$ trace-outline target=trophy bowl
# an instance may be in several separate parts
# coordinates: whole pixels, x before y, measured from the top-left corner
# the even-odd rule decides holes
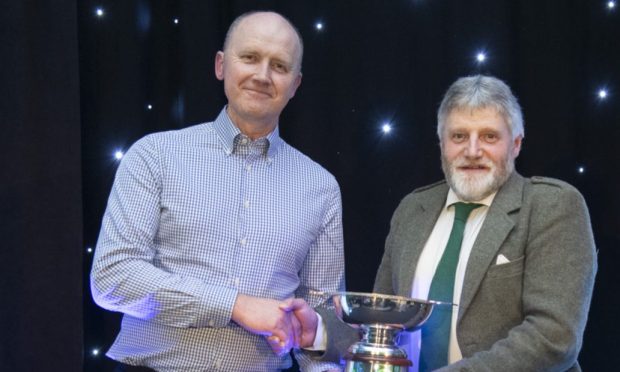
[[[383,294],[354,292],[340,292],[331,294],[337,313],[343,321],[349,324],[380,324],[387,325],[403,329],[409,331],[414,331],[420,328],[430,315],[434,306],[439,305],[453,305],[450,303],[446,303],[435,301],[430,301]]]
[[[350,325],[358,325],[362,332],[362,340],[350,346],[344,358],[346,362],[345,372],[369,372],[374,371],[397,372],[407,372],[412,364],[404,350],[398,347],[400,332],[405,331],[414,331],[419,329],[430,316],[434,306],[443,305],[450,306],[454,304],[435,301],[430,301],[383,294],[354,292],[339,292],[329,294],[333,301],[336,314],[346,323]]]

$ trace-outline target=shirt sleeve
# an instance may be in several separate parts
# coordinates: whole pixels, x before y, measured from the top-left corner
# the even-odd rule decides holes
[[[327,341],[326,336],[327,338],[324,322],[321,315],[317,312],[317,319],[318,317],[315,339],[313,345],[310,347],[304,348],[304,350],[315,351],[324,351],[327,345]]]
[[[300,273],[300,285],[295,295],[304,299],[310,306],[315,307],[324,303],[326,299],[315,292],[331,293],[345,290],[343,237],[342,224],[342,211],[340,189],[334,179],[330,193],[331,197],[323,219],[322,228],[309,250]],[[316,361],[308,352],[301,350],[294,353],[302,371],[324,371],[329,369],[340,368],[339,364]]]
[[[229,323],[237,293],[236,289],[206,283],[197,278],[174,274],[155,266],[156,252],[153,248],[160,222],[160,200],[162,188],[161,143],[156,140],[156,135],[150,135],[135,143],[124,156],[117,172],[104,216],[91,271],[91,292],[96,303],[105,309],[121,312],[140,319],[150,319],[174,327],[224,327]]]

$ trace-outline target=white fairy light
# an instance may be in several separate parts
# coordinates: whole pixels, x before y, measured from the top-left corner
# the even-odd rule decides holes
[[[386,122],[382,125],[382,129],[383,133],[387,134],[387,133],[391,132],[392,129],[391,124]]]

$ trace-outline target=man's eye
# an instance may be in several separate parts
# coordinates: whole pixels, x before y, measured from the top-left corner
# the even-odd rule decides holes
[[[451,135],[453,141],[457,142],[461,142],[465,140],[466,139],[466,135],[462,133],[453,133],[452,136]]]
[[[241,55],[241,60],[243,60],[245,62],[252,62],[256,61],[256,57],[255,55],[247,54],[245,55]]]
[[[498,140],[498,136],[496,134],[492,133],[486,133],[488,134],[484,134],[483,137],[486,142],[494,142]]]
[[[282,63],[274,63],[272,66],[275,71],[284,73],[288,71],[288,69],[286,65]]]

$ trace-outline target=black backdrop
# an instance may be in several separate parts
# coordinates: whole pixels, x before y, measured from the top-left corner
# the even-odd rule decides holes
[[[0,19],[0,243],[0,371],[80,371],[82,364],[82,209],[80,167],[80,123],[78,66],[77,9],[74,1],[42,1],[35,4],[29,1],[3,1]]]
[[[93,350],[106,350],[118,329],[119,315],[101,311],[91,302],[87,279],[92,257],[86,248],[94,246],[117,162],[113,155],[147,133],[178,128],[213,119],[225,102],[221,85],[213,75],[213,58],[233,17],[250,9],[272,9],[283,13],[297,25],[306,41],[302,86],[281,117],[282,137],[329,169],[340,182],[343,198],[348,289],[370,291],[393,209],[407,191],[442,178],[434,124],[436,108],[443,92],[456,77],[481,72],[495,75],[510,83],[525,111],[526,139],[516,167],[522,174],[554,176],[572,183],[583,192],[590,208],[599,254],[599,273],[580,360],[585,370],[605,370],[620,363],[613,344],[618,333],[618,251],[620,220],[614,210],[620,204],[617,142],[620,132],[620,90],[619,11],[606,8],[606,1],[425,1],[421,0],[359,1],[45,1],[36,6],[16,2],[2,12],[1,117],[5,142],[0,151],[2,166],[1,223],[3,279],[1,283],[0,366],[14,366],[13,370],[78,370],[82,359],[85,371],[108,371],[111,364]],[[384,135],[379,128],[385,122],[392,122],[393,132]],[[488,60],[478,64],[474,55],[484,49]],[[609,97],[599,100],[597,91],[606,86]],[[103,17],[96,16],[96,7],[103,7]],[[317,21],[324,22],[322,31],[314,28]]]

